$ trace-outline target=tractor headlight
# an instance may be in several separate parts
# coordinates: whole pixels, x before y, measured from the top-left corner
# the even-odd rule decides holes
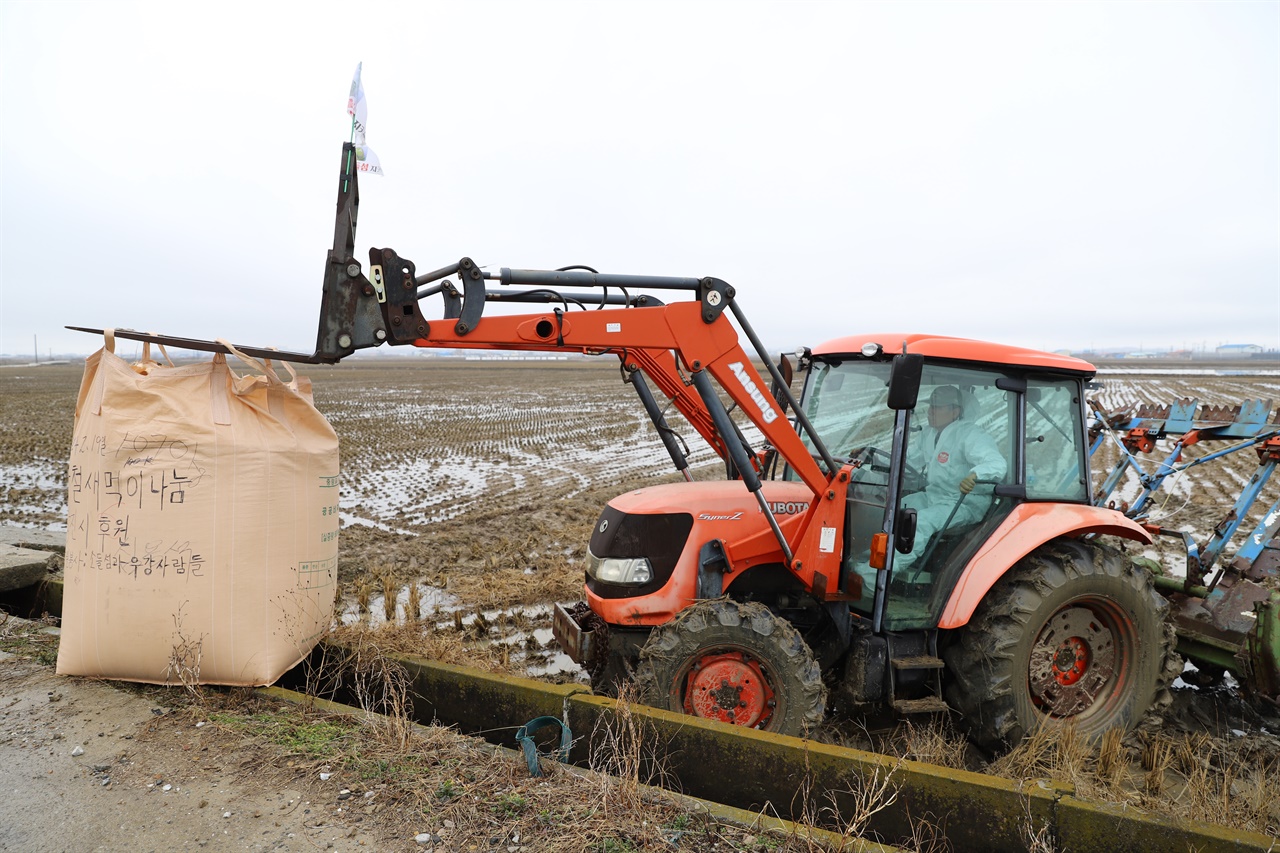
[[[648,558],[598,558],[588,550],[586,572],[592,578],[603,583],[626,585],[640,585],[648,583],[653,579],[653,573]]]

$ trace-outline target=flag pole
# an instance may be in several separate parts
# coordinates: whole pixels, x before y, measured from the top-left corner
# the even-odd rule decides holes
[[[343,192],[347,192],[348,183],[352,168],[352,159],[354,156],[354,148],[349,148],[348,153],[346,167],[344,174]],[[354,146],[354,139],[356,119],[353,113],[351,121],[351,133],[350,144]]]
[[[343,193],[347,191],[350,176],[352,169],[352,159],[354,155],[354,148],[350,148],[348,152],[345,171],[344,170]],[[349,144],[354,145],[354,138],[356,122],[356,118],[354,110],[349,106],[351,113],[351,127]],[[357,80],[360,72],[360,65],[358,65],[356,74]],[[353,85],[353,91],[349,97],[354,97],[354,82]]]

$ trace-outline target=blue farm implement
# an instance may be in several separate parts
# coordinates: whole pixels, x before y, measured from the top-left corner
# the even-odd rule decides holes
[[[1248,518],[1280,461],[1280,408],[1272,415],[1270,401],[1250,400],[1234,407],[1202,405],[1188,398],[1166,406],[1139,406],[1132,412],[1105,413],[1095,406],[1091,434],[1091,454],[1110,442],[1119,449],[1118,457],[1095,496],[1096,504],[1110,504],[1158,536],[1179,539],[1187,557],[1183,577],[1156,574],[1156,585],[1172,603],[1172,617],[1178,634],[1178,651],[1195,662],[1201,672],[1213,677],[1229,670],[1251,693],[1274,703],[1280,698],[1280,539],[1280,498],[1270,504],[1227,562],[1223,553]],[[1158,490],[1186,471],[1252,450],[1259,462],[1233,505],[1203,542],[1190,533],[1145,522]],[[1129,470],[1136,474],[1139,492],[1126,503],[1113,499]],[[1195,445],[1212,445],[1214,450],[1192,458],[1185,451]]]

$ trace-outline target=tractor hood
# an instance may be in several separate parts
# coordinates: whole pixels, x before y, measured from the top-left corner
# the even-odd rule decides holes
[[[623,494],[610,501],[608,506],[620,512],[630,514],[687,513],[697,522],[742,521],[744,527],[757,525],[762,529],[767,528],[767,523],[757,501],[741,481],[716,481],[667,484],[639,489]],[[804,514],[814,494],[801,482],[766,481],[762,483],[763,494],[780,523],[790,516]]]

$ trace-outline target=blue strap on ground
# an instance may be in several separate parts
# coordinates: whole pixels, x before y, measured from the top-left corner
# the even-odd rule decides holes
[[[539,763],[539,754],[532,738],[533,733],[549,725],[554,724],[560,727],[561,731],[559,750],[556,754],[556,759],[562,762],[567,762],[572,741],[571,729],[559,719],[549,716],[542,716],[527,723],[519,728],[516,735],[516,739],[523,751],[531,776],[537,777],[542,775]]]

